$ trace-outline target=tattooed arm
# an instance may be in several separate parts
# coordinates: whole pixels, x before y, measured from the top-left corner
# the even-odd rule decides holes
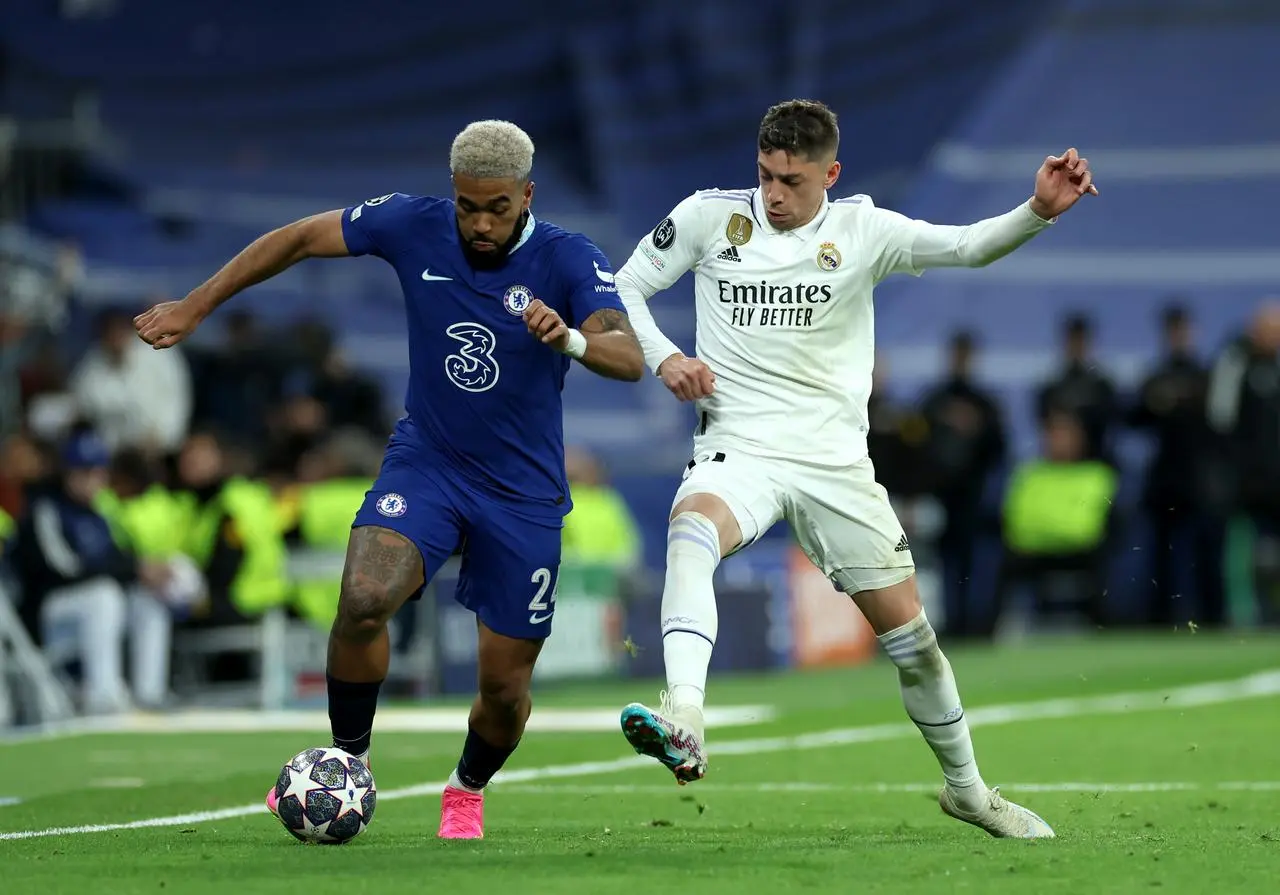
[[[636,382],[643,376],[645,367],[644,355],[636,335],[625,312],[612,308],[603,308],[592,313],[583,323],[580,330],[586,339],[586,351],[580,360],[587,368],[600,375],[610,378]]]

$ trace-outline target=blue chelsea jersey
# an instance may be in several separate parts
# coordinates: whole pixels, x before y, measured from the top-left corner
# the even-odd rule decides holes
[[[493,270],[472,269],[463,254],[452,200],[396,193],[344,210],[343,235],[350,255],[377,255],[392,265],[400,278],[406,306],[410,369],[405,406],[408,415],[398,423],[391,447],[416,466],[454,471],[464,483],[504,497],[519,499],[531,511],[563,516],[571,507],[565,474],[561,391],[571,360],[532,337],[521,314],[534,298],[558,312],[570,327],[578,327],[600,309],[623,310],[606,256],[587,238],[530,217],[519,241],[502,266]]]

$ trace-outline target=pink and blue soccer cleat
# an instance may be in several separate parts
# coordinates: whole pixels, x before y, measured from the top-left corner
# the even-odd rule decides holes
[[[624,736],[637,753],[654,758],[670,770],[681,785],[701,779],[705,775],[707,768],[704,741],[704,724],[701,710],[693,706],[676,706],[670,703],[665,692],[661,696],[662,712],[657,712],[639,703],[628,704],[622,711],[620,721]]]

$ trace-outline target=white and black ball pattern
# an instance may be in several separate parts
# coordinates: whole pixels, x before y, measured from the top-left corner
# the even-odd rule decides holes
[[[338,748],[322,747],[304,750],[283,766],[275,788],[278,818],[286,829],[299,840],[311,843],[338,844],[350,841],[360,834],[372,820],[376,803],[376,789],[372,773],[361,760]]]

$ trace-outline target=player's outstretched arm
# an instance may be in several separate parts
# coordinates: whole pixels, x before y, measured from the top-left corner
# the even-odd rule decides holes
[[[627,381],[638,381],[644,373],[644,354],[625,313],[615,308],[602,308],[591,313],[583,323],[580,330],[569,327],[556,311],[536,299],[524,310],[524,318],[531,334],[550,347],[579,360],[590,370],[605,377]]]
[[[1048,156],[1036,174],[1034,196],[1009,212],[965,226],[944,226],[911,219],[891,211],[874,209],[875,220],[883,235],[883,249],[876,271],[877,281],[895,272],[919,273],[929,268],[950,267],[983,267],[1007,255],[1053,224],[1057,217],[1068,210],[1084,195],[1099,195],[1087,161],[1072,147],[1060,156]]]
[[[314,257],[343,257],[349,254],[342,231],[342,210],[333,210],[299,220],[261,236],[232,259],[208,280],[179,301],[159,303],[134,319],[135,328],[142,339],[156,348],[167,348],[183,340],[216,308],[240,292],[277,275],[302,260]]]

